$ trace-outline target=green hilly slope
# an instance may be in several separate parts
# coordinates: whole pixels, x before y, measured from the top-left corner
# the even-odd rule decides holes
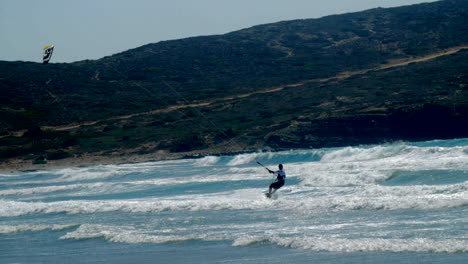
[[[53,63],[46,65],[22,62],[0,62],[0,158],[5,160],[18,157],[58,159],[90,153],[101,155],[164,153],[183,153],[187,154],[250,151],[263,148],[301,148],[382,142],[387,140],[468,137],[467,118],[468,51],[462,48],[468,45],[468,1],[447,0],[433,3],[385,9],[377,9],[316,19],[295,20],[257,26],[222,35],[197,37],[150,44],[98,60],[65,64]],[[408,65],[400,62],[414,61]]]

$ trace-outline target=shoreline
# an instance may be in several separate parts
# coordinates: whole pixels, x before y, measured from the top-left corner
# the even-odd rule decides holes
[[[113,155],[98,153],[93,154],[89,153],[85,153],[78,156],[54,160],[46,160],[48,163],[40,164],[33,164],[33,159],[23,158],[10,159],[0,163],[0,173],[16,173],[36,171],[42,171],[66,168],[71,168],[86,167],[104,165],[116,165],[138,163],[162,161],[195,158],[200,158],[208,156],[234,155],[248,153],[253,153],[257,151],[265,151],[265,149],[255,149],[240,151],[223,152],[215,149],[208,149],[199,151],[175,153],[162,151],[146,154],[139,154],[122,152],[116,153]]]
[[[166,150],[159,150],[149,153],[137,153],[138,149],[123,149],[115,150],[111,153],[107,152],[83,153],[75,154],[75,156],[61,159],[49,160],[43,164],[33,164],[33,158],[25,156],[5,160],[0,162],[0,173],[16,173],[36,171],[42,171],[66,168],[71,168],[86,167],[104,165],[115,165],[162,161],[194,158],[200,158],[208,156],[236,155],[261,151],[273,151],[272,149],[258,145],[246,146],[238,144],[236,148],[226,148],[226,145],[214,146],[210,148],[185,152],[170,152]],[[274,151],[281,151],[279,149]]]
[[[55,170],[53,169],[74,168],[87,167],[103,165],[116,165],[163,161],[185,159],[195,159],[210,156],[228,156],[261,152],[275,152],[289,150],[303,150],[312,148],[290,148],[274,149],[266,147],[254,146],[241,150],[222,151],[223,148],[211,148],[202,150],[187,152],[181,152],[177,153],[165,151],[157,151],[152,153],[140,154],[123,150],[114,152],[110,154],[105,154],[101,152],[95,153],[84,153],[63,159],[51,160],[46,160],[47,162],[43,164],[33,164],[33,159],[26,157],[10,159],[0,162],[0,173],[4,173],[9,174],[25,172]],[[350,146],[366,146],[380,144],[385,144],[399,142],[418,142],[438,140],[450,140],[463,139],[466,137],[453,137],[449,138],[438,138],[415,140],[396,140],[376,142],[369,144],[356,144],[356,142],[348,144],[337,144],[333,146],[324,146],[320,148],[328,148]]]
[[[56,160],[47,160],[47,163],[43,164],[33,164],[32,160],[24,159],[13,159],[0,163],[0,173],[16,173],[36,171],[42,171],[66,168],[91,167],[89,166],[108,165],[115,164],[115,165],[158,161],[167,160],[173,160],[183,158],[183,156],[170,154],[165,156],[152,154],[146,155],[140,155],[136,154],[132,155],[123,155],[109,156],[89,154],[85,154],[79,157],[73,157]]]

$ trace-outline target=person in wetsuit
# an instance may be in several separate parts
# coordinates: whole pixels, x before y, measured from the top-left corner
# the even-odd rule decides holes
[[[281,164],[278,165],[279,170],[275,171],[274,171],[267,169],[269,172],[275,175],[276,175],[276,179],[269,187],[269,192],[265,195],[268,197],[269,197],[285,184],[286,175],[283,169],[283,165]]]

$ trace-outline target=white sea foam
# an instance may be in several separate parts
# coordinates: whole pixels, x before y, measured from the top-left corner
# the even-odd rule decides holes
[[[41,224],[37,225],[31,224],[24,224],[22,225],[0,225],[0,234],[18,233],[23,232],[35,231],[52,230],[62,230],[67,229],[78,226],[78,225],[75,224],[71,225],[45,225]]]
[[[466,194],[447,195],[443,194],[432,194],[430,195],[415,195],[406,197],[402,196],[386,196],[380,197],[376,196],[372,197],[347,195],[335,197],[330,196],[317,198],[306,198],[298,200],[290,204],[290,208],[293,208],[298,211],[307,213],[308,212],[313,213],[318,210],[338,210],[342,211],[355,210],[405,210],[409,209],[428,210],[444,209],[467,206],[468,204],[468,199]]]
[[[106,184],[102,183],[94,183],[90,184],[74,184],[54,186],[48,186],[28,188],[19,189],[15,189],[1,190],[0,192],[0,196],[17,195],[27,195],[44,193],[48,193],[62,191],[68,191],[80,189],[85,188],[100,188],[104,186]]]
[[[237,173],[233,174],[226,174],[218,175],[220,174],[197,176],[184,177],[170,178],[165,178],[145,180],[135,181],[126,181],[121,183],[135,185],[155,185],[159,186],[170,185],[181,185],[191,183],[206,183],[225,182],[245,180],[252,180],[265,179],[265,176],[260,174],[246,174]]]
[[[182,161],[166,161],[168,162],[130,164],[116,165],[100,165],[88,167],[82,167],[57,169],[46,172],[29,172],[28,175],[41,174],[47,173],[56,177],[49,179],[20,181],[10,184],[36,184],[59,183],[63,182],[64,183],[78,181],[103,180],[131,173],[148,173],[158,169],[170,167],[170,164],[178,165]],[[182,163],[188,163],[185,159]]]
[[[228,192],[194,195],[184,195],[160,198],[114,200],[77,200],[50,202],[25,202],[5,200],[0,202],[0,216],[7,217],[31,214],[46,214],[63,212],[73,214],[85,214],[116,211],[131,212],[191,211],[228,210],[239,210],[244,209],[251,210],[264,209],[273,207],[313,213],[318,210],[392,210],[415,209],[441,209],[466,206],[468,202],[467,182],[455,185],[439,186],[414,186],[410,188],[369,185],[364,188],[360,187],[322,188],[311,195],[310,188],[297,189],[290,186],[284,187],[280,193],[285,195],[283,199],[271,200],[264,198],[262,194],[263,189],[242,189]]]
[[[47,172],[49,174],[55,176],[55,177],[51,179],[31,180],[24,180],[26,181],[19,180],[15,182],[9,183],[12,185],[37,184],[48,184],[65,183],[77,181],[103,180],[128,173],[128,171],[101,167],[97,167],[83,168],[70,168],[54,170]]]
[[[427,169],[439,169],[462,170],[468,169],[468,156],[465,152],[468,147],[453,147],[449,148],[439,147],[424,147],[426,148],[402,145],[391,145],[387,146],[377,146],[370,148],[366,148],[348,147],[331,151],[323,156],[321,160],[322,163],[337,163],[358,164],[377,169],[382,168],[394,168],[410,170]]]
[[[321,155],[325,152],[322,150],[296,150],[292,151],[268,152],[261,152],[241,154],[234,156],[231,161],[227,164],[228,166],[251,165],[257,166],[257,161],[263,161],[266,166],[268,162],[270,164],[272,163],[276,165],[282,162],[283,159],[295,154],[296,155],[311,157],[318,155]]]
[[[218,157],[212,156],[208,156],[203,158],[202,158],[195,161],[194,165],[197,166],[207,166],[212,165],[218,162],[220,158]]]
[[[131,191],[135,191],[147,188],[151,185],[156,186],[170,186],[197,183],[206,183],[227,182],[253,180],[261,180],[270,179],[265,177],[265,172],[261,169],[255,168],[238,169],[230,168],[235,171],[229,171],[230,173],[196,176],[169,178],[156,178],[145,180],[126,181],[114,182],[106,182],[86,183],[44,186],[27,188],[15,188],[4,190],[0,190],[0,196],[25,195],[44,194],[62,191],[71,191],[65,195],[72,197],[82,195],[105,194],[115,194],[121,192],[125,193]]]
[[[233,158],[227,165],[230,166],[235,166],[253,163],[258,158],[263,155],[267,155],[263,153],[250,153],[248,154],[241,154],[234,157]]]
[[[88,224],[85,224],[80,226],[77,230],[67,233],[59,239],[72,239],[76,240],[98,238],[103,238],[111,242],[122,243],[152,243],[159,244],[173,242],[180,242],[192,240],[204,240],[209,241],[224,240],[224,237],[217,238],[208,234],[195,234],[195,233],[184,235],[164,234],[164,231],[156,234],[143,231],[130,226],[112,226]]]
[[[331,237],[318,237],[298,236],[290,237],[268,236],[251,236],[247,235],[236,239],[233,243],[234,246],[245,246],[254,244],[267,242],[286,247],[316,251],[351,252],[423,252],[446,253],[464,253],[468,252],[468,244],[466,240],[448,239],[442,239],[438,240],[425,238],[401,239],[364,238],[356,239],[347,239]]]
[[[117,168],[110,166],[105,167],[83,168],[64,169],[55,172],[59,177],[53,180],[45,181],[46,182],[68,182],[90,180],[101,179],[105,179],[117,176],[128,173],[128,170],[120,170]]]
[[[370,149],[366,149],[353,147],[347,147],[341,149],[335,150],[325,154],[321,159],[322,162],[332,162],[337,163],[335,162],[365,161],[374,159],[378,158],[382,158],[383,155],[388,155],[388,152],[382,151],[382,147],[378,147]]]
[[[318,251],[347,252],[423,252],[446,253],[464,253],[468,252],[468,243],[462,239],[451,239],[411,238],[406,239],[394,238],[359,238],[353,239],[334,236],[310,236],[297,233],[285,234],[280,231],[270,232],[265,228],[246,226],[237,226],[233,229],[226,226],[212,227],[205,227],[200,230],[182,229],[157,230],[141,229],[130,226],[114,226],[91,224],[84,224],[75,230],[64,235],[59,239],[70,239],[79,240],[84,239],[103,238],[110,242],[121,243],[153,243],[157,244],[182,242],[191,240],[214,241],[233,241],[232,246],[246,246],[264,243],[270,243],[285,247],[307,250]],[[252,233],[247,230],[258,230]]]
[[[153,243],[158,244],[176,242],[182,242],[192,240],[217,241],[226,240],[232,240],[246,230],[250,229],[263,228],[267,226],[271,228],[273,227],[267,223],[255,225],[210,225],[179,227],[166,229],[150,226],[143,228],[137,228],[133,226],[117,226],[93,224],[84,224],[75,230],[64,235],[59,239],[73,239],[78,240],[82,239],[103,238],[111,242],[130,243]]]
[[[262,197],[261,190],[248,190],[236,191],[222,195],[208,194],[210,195],[191,195],[175,196],[168,199],[161,198],[141,199],[113,200],[100,200],[96,201],[88,200],[76,200],[52,202],[24,202],[4,200],[0,202],[0,217],[10,217],[31,214],[48,214],[53,213],[86,214],[117,211],[130,212],[147,212],[176,211],[193,211],[226,210],[259,209],[267,207],[271,202],[266,199],[257,199]]]
[[[377,184],[382,182],[389,178],[397,171],[413,171],[417,172],[434,170],[441,171],[468,171],[468,155],[463,152],[468,147],[460,147],[446,148],[438,147],[424,148],[402,145],[394,146],[378,146],[371,148],[362,148],[350,147],[336,150],[332,150],[323,156],[320,162],[310,162],[298,164],[288,164],[287,167],[288,172],[294,171],[303,180],[302,185],[315,186],[339,186],[356,185]]]

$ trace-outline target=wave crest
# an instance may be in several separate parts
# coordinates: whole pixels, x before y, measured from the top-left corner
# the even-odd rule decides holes
[[[252,236],[244,236],[233,241],[233,246],[246,246],[254,244],[269,242],[275,244],[285,247],[308,250],[317,251],[346,252],[393,252],[397,253],[404,252],[421,252],[444,253],[468,253],[468,245],[465,240],[451,239],[442,239],[438,240],[425,238],[399,239],[368,238],[354,239],[347,239],[328,237],[302,237]]]

